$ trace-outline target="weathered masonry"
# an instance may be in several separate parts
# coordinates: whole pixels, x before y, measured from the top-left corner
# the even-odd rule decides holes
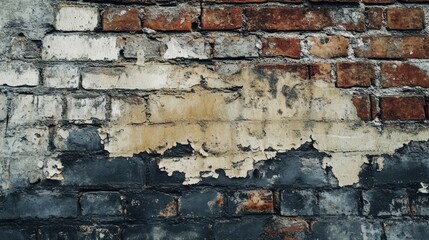
[[[428,240],[429,234],[429,0],[62,0],[2,0],[0,13],[0,240],[113,239],[235,239],[321,239]]]

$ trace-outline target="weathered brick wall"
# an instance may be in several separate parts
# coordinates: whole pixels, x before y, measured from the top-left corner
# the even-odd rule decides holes
[[[425,0],[120,0],[3,0],[0,10],[0,209],[0,239],[310,239],[378,239],[382,240],[429,239],[429,78],[429,1]]]

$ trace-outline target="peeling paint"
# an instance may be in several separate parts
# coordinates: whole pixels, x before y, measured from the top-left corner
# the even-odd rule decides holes
[[[411,127],[406,125],[385,124],[381,126],[375,122],[363,122],[358,118],[350,92],[336,87],[323,79],[306,80],[293,73],[277,71],[243,69],[240,73],[228,77],[218,75],[206,68],[203,72],[219,83],[237,87],[235,92],[222,93],[196,88],[191,93],[178,93],[173,96],[162,96],[152,95],[148,101],[148,108],[151,115],[148,123],[139,125],[120,125],[112,124],[104,126],[98,131],[111,157],[132,155],[143,152],[154,152],[162,154],[177,144],[190,144],[195,150],[192,156],[183,158],[159,159],[159,168],[171,175],[175,172],[185,172],[185,184],[195,184],[205,177],[218,178],[217,169],[222,169],[229,178],[246,177],[248,171],[254,169],[254,163],[274,158],[277,153],[295,149],[307,142],[313,142],[316,149],[331,155],[323,160],[323,168],[330,167],[341,187],[359,182],[359,173],[363,164],[368,162],[367,155],[393,154],[396,150],[412,140],[424,141],[429,139],[429,130],[427,126],[415,124]],[[273,91],[273,89],[285,89],[294,89],[294,94],[285,94],[281,91]],[[170,81],[169,70],[175,70],[169,66],[164,73],[166,81]],[[176,88],[181,89],[189,83],[177,82]],[[189,71],[193,72],[196,68],[181,68],[181,72]],[[383,160],[377,161],[380,172],[383,167]],[[274,73],[276,78],[275,87],[271,79]],[[242,151],[249,148],[249,152]]]
[[[339,187],[350,185],[359,182],[359,174],[361,170],[361,166],[365,163],[369,163],[368,159],[365,156],[346,153],[332,153],[331,156],[325,157],[323,160],[323,166],[326,170],[326,167],[332,167],[333,173],[338,180]]]

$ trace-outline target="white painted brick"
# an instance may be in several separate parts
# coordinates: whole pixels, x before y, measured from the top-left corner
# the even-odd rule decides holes
[[[62,100],[60,96],[54,96],[44,95],[40,96],[30,95],[19,95],[12,98],[11,109],[11,115],[9,123],[11,125],[30,123],[46,120],[60,120],[62,111]]]
[[[161,63],[148,63],[143,66],[136,66],[121,68],[89,68],[82,71],[82,86],[86,89],[141,89],[146,90],[169,89],[190,89],[196,85],[200,85],[202,79],[205,79],[208,87],[219,88],[228,87],[232,86],[227,83],[212,71],[202,66],[192,67],[183,67],[176,65]]]
[[[112,110],[111,115],[111,121],[116,123],[123,124],[140,124],[146,122],[146,103],[144,99],[140,97],[126,97],[128,98],[122,97],[124,98],[112,98],[111,107]]]
[[[171,37],[166,43],[166,49],[163,55],[164,59],[169,59],[184,58],[191,59],[207,59],[209,52],[209,48],[208,44],[203,37],[193,36],[183,36],[181,37]]]
[[[56,16],[55,29],[63,31],[92,31],[97,27],[98,23],[98,10],[96,7],[80,6],[62,6],[57,12]]]
[[[44,126],[40,126],[38,127],[26,127],[8,128],[6,134],[1,134],[5,137],[0,140],[0,150],[5,156],[13,154],[18,154],[47,153],[49,145],[49,128]]]
[[[2,121],[6,119],[7,117],[7,96],[2,94],[0,94],[0,121]]]
[[[73,121],[86,122],[90,122],[95,119],[102,120],[106,120],[106,98],[102,96],[89,98],[90,97],[72,96],[67,96],[67,104],[68,108],[67,113],[67,119]]]
[[[0,85],[17,86],[37,86],[39,82],[39,72],[37,68],[33,64],[19,61],[14,61],[12,62],[6,62],[0,63]]]
[[[79,82],[79,68],[72,65],[63,64],[61,65],[57,65],[46,67],[44,70],[44,86],[52,88],[78,88]]]
[[[43,40],[43,45],[42,58],[45,60],[75,60],[79,61],[98,60],[104,60],[109,61],[118,59],[119,48],[117,46],[117,38],[113,36],[66,35],[48,35]]]

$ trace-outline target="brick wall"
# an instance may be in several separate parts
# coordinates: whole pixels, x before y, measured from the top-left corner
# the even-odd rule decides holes
[[[396,240],[429,238],[429,43],[429,6],[425,0],[89,0],[5,0],[0,9],[0,174],[0,239],[363,239]]]

